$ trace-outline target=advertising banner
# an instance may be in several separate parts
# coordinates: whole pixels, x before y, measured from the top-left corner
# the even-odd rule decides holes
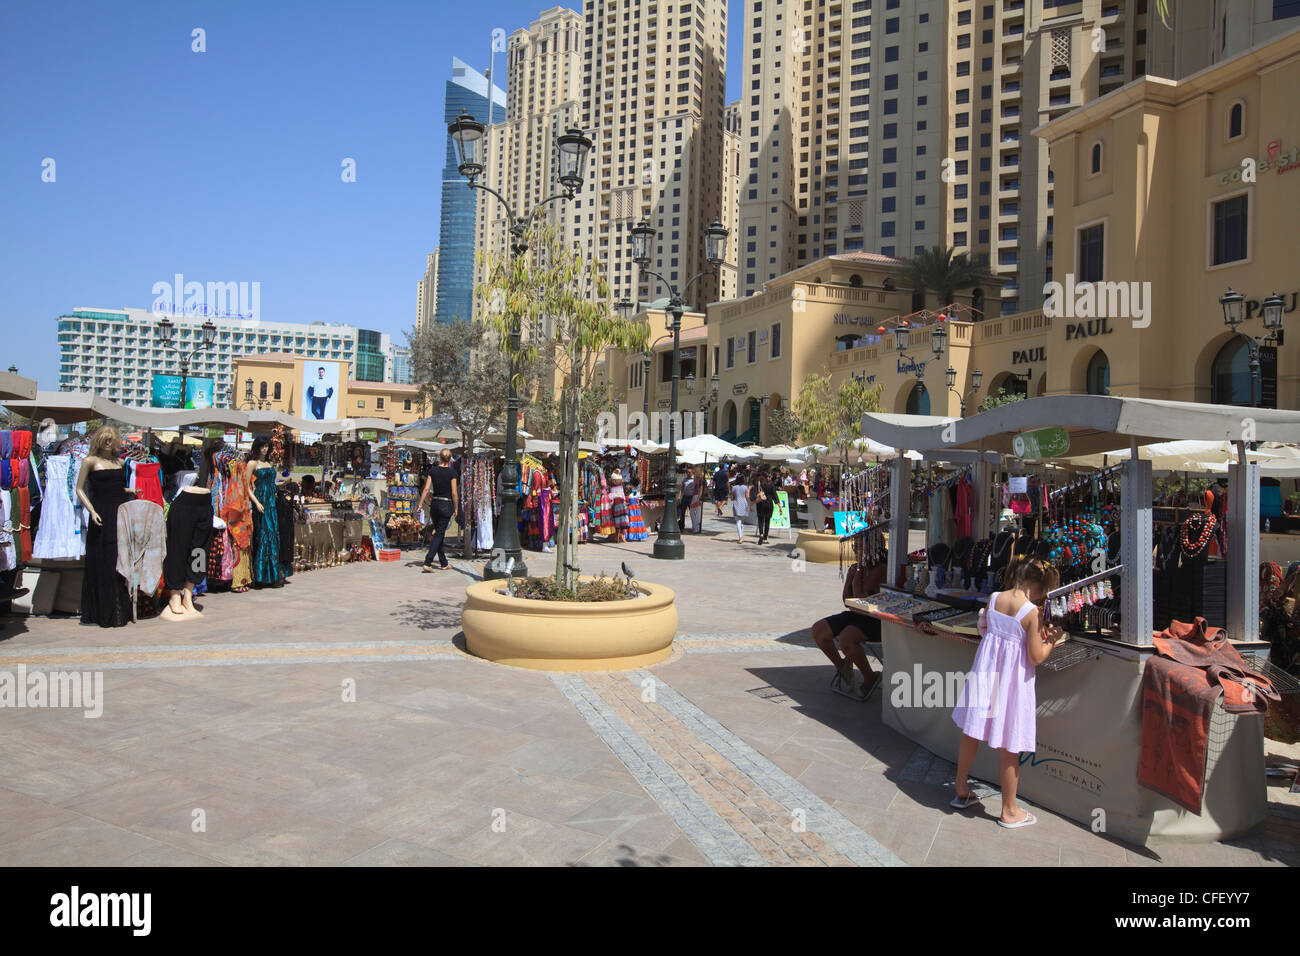
[[[834,511],[834,520],[835,532],[838,537],[845,537],[855,533],[866,527],[865,514],[859,511]]]
[[[152,378],[151,405],[158,408],[174,408],[199,409],[213,407],[213,400],[215,384],[214,379],[209,377],[188,377],[185,382],[185,394],[183,404],[181,393],[182,376],[159,373],[154,373]]]
[[[304,364],[301,393],[304,397],[301,417],[322,420],[339,418],[339,410],[341,363],[324,361],[311,361]]]
[[[770,525],[770,529],[776,530],[781,529],[787,529],[791,528],[788,495],[786,491],[777,491]]]

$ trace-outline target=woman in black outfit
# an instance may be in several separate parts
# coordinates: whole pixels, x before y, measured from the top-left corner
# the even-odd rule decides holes
[[[756,508],[758,528],[759,544],[765,544],[768,540],[771,519],[773,514],[776,494],[776,487],[768,471],[764,469],[759,472],[758,481],[750,488]]]
[[[423,509],[426,499],[431,499],[431,513],[434,529],[433,539],[422,570],[427,573],[434,571],[433,561],[436,554],[439,561],[438,570],[446,569],[449,565],[444,549],[445,534],[451,517],[458,510],[458,494],[455,468],[451,463],[451,452],[443,448],[439,453],[439,461],[430,470],[417,506],[417,512]]]

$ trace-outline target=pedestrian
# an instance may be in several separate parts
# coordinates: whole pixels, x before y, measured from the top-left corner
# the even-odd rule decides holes
[[[429,471],[417,505],[417,512],[422,511],[426,500],[429,500],[433,529],[431,544],[422,569],[426,574],[435,571],[433,562],[436,555],[438,562],[437,570],[448,569],[449,563],[444,551],[445,534],[451,518],[458,510],[458,491],[455,468],[451,465],[451,451],[443,448],[439,453],[439,461]]]
[[[733,515],[735,519],[738,543],[743,543],[745,518],[749,515],[749,495],[750,489],[745,479],[744,473],[738,473],[736,482],[731,485],[730,490],[733,506]]]
[[[685,473],[685,477],[682,484],[680,496],[677,505],[679,529],[684,529],[686,525],[686,515],[695,491],[695,478],[693,470],[688,468]]]
[[[776,488],[768,472],[764,469],[759,472],[755,485],[751,489],[751,495],[754,502],[758,523],[759,544],[766,544],[768,540],[769,529],[775,504]]]
[[[973,664],[952,717],[962,732],[956,779],[956,794],[950,805],[962,810],[979,802],[967,780],[981,741],[1000,752],[1001,812],[998,825],[1009,829],[1033,825],[1037,817],[1016,805],[1021,753],[1033,753],[1036,745],[1036,713],[1035,668],[1046,660],[1063,631],[1056,625],[1045,626],[1041,607],[1048,592],[1059,584],[1059,571],[1043,558],[1033,557],[1011,562],[1003,576],[1012,583],[1012,589],[991,594],[986,610],[980,612],[978,627],[981,638]]]
[[[810,632],[814,641],[837,669],[833,689],[859,700],[865,700],[879,680],[861,646],[865,642],[880,642],[881,622],[873,617],[845,609],[814,623]],[[878,592],[886,576],[887,560],[884,556],[876,566],[869,566],[865,559],[864,534],[854,538],[855,563],[848,569],[842,593],[842,600],[864,597]],[[861,686],[854,679],[854,664],[862,674]]]
[[[694,480],[693,495],[690,500],[689,509],[693,534],[699,534],[702,530],[702,517],[704,489],[706,484],[702,468],[695,468],[694,473]]]
[[[713,475],[713,494],[717,518],[723,516],[723,505],[729,496],[729,477],[726,463],[720,463]]]

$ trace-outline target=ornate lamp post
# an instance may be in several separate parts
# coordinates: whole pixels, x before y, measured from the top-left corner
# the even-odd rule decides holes
[[[964,394],[955,388],[957,372],[953,367],[949,366],[946,370],[946,382],[949,392],[958,396],[961,410],[961,416],[965,417],[968,400],[978,391],[982,381],[982,370],[974,369],[971,374],[971,386]]]
[[[211,320],[205,320],[201,326],[201,340],[199,346],[187,353],[175,345],[173,341],[176,327],[168,318],[164,317],[156,323],[155,330],[161,345],[178,354],[181,374],[180,409],[185,407],[187,381],[190,362],[195,355],[212,347],[216,339],[217,327]]]
[[[1251,405],[1257,408],[1262,401],[1262,389],[1260,351],[1261,346],[1278,347],[1283,345],[1283,314],[1284,302],[1281,296],[1275,292],[1263,300],[1261,311],[1265,332],[1264,336],[1252,336],[1236,328],[1244,321],[1243,309],[1244,296],[1230,287],[1219,300],[1223,313],[1225,323],[1232,332],[1245,340],[1248,348],[1251,379]]]
[[[593,142],[579,130],[571,128],[556,138],[556,155],[561,191],[544,199],[525,217],[516,216],[508,200],[496,190],[476,181],[485,169],[483,152],[485,125],[464,111],[447,129],[456,145],[459,161],[458,169],[471,189],[482,189],[496,198],[505,208],[511,236],[511,253],[517,257],[527,251],[529,233],[535,221],[547,204],[561,200],[572,200],[584,182],[585,164]],[[483,570],[486,579],[507,577],[506,566],[511,565],[510,576],[528,576],[519,538],[517,509],[519,476],[517,454],[518,396],[517,392],[518,354],[521,335],[518,318],[511,319],[509,337],[511,368],[508,392],[502,503],[495,538],[497,550]]]
[[[651,247],[657,232],[643,219],[630,230],[634,263],[669,289],[671,297],[668,308],[670,319],[668,326],[673,337],[672,383],[669,426],[669,459],[670,479],[668,483],[664,517],[654,547],[654,557],[662,559],[680,560],[685,558],[684,548],[677,519],[677,493],[675,476],[676,422],[680,373],[680,342],[681,318],[684,310],[683,295],[697,280],[714,273],[724,260],[728,230],[716,220],[704,230],[706,249],[705,258],[714,269],[694,275],[680,291],[664,277],[648,269],[651,259]]]

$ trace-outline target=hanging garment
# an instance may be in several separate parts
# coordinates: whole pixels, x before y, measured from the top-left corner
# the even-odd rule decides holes
[[[1157,654],[1149,657],[1142,674],[1143,716],[1138,782],[1194,813],[1201,813],[1211,717],[1216,702],[1222,697],[1224,712],[1241,714],[1266,713],[1269,700],[1281,700],[1270,681],[1248,665],[1217,628],[1207,628],[1204,617],[1189,624],[1175,620],[1154,641]]]
[[[17,569],[17,554],[14,541],[14,535],[11,530],[12,526],[10,497],[9,493],[0,493],[0,572]]]
[[[957,494],[954,515],[958,537],[965,537],[970,536],[973,519],[974,495],[970,479],[964,476],[957,486]]]
[[[276,505],[275,470],[269,466],[257,470],[254,475],[254,493],[263,508],[254,510],[253,578],[258,584],[273,585],[282,582],[283,574],[279,559],[279,526]]]
[[[549,541],[555,536],[557,529],[556,498],[547,487],[539,492],[540,524],[539,534],[543,542]]]
[[[648,532],[642,514],[639,497],[630,494],[627,499],[628,528],[627,537],[628,541],[639,541],[648,539]]]
[[[137,490],[136,500],[150,501],[161,506],[165,503],[162,490],[162,476],[161,465],[156,461],[136,462],[133,469],[134,486]]]
[[[494,545],[493,522],[493,504],[490,498],[484,496],[478,503],[475,518],[475,547],[479,550],[490,551]]]
[[[277,520],[279,529],[279,556],[283,578],[288,578],[293,572],[293,562],[295,551],[294,509],[286,493],[279,491],[276,497]],[[372,532],[377,523],[377,519],[371,519]]]
[[[33,555],[30,490],[26,486],[13,488],[11,492],[15,520],[13,526],[16,532],[15,544],[19,557],[20,562],[25,564],[31,562]]]
[[[228,462],[221,518],[226,522],[230,549],[229,562],[229,574],[223,557],[223,579],[230,580],[232,589],[245,590],[251,582],[249,555],[252,533],[252,520],[246,485],[246,474],[241,462]]]
[[[118,627],[126,625],[131,619],[130,599],[125,581],[118,571],[117,517],[119,508],[134,498],[126,491],[124,470],[115,469],[93,469],[86,475],[85,494],[103,523],[96,525],[93,520],[87,530],[81,605],[81,621],[86,624],[96,624],[102,627]]]
[[[84,538],[79,527],[72,501],[68,494],[68,475],[71,459],[66,455],[57,455],[46,459],[46,493],[41,512],[41,520],[33,546],[33,557],[40,559],[79,559],[84,554]]]
[[[151,501],[127,500],[117,510],[117,571],[127,584],[130,600],[132,621],[136,620],[137,603],[135,599],[139,591],[151,596],[157,592],[163,572],[164,557],[168,544],[164,526],[163,507]]]
[[[213,532],[213,513],[211,493],[186,491],[178,494],[167,511],[166,522],[166,558],[163,566],[165,583],[169,590],[182,590],[186,584],[198,585],[205,579],[207,567],[207,555]]]

